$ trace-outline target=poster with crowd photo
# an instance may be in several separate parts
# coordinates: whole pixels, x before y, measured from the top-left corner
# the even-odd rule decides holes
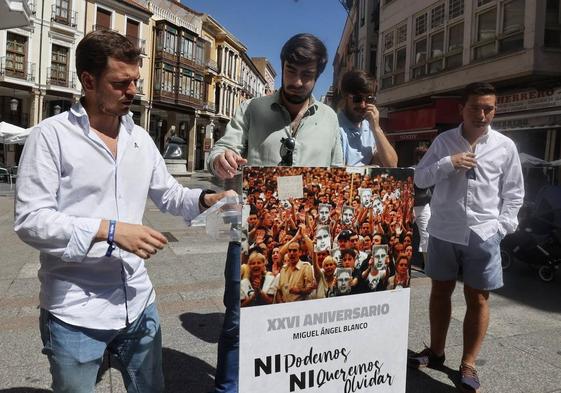
[[[248,167],[243,170],[244,207],[242,217],[240,349],[240,391],[295,392],[405,392],[405,386],[410,273],[412,249],[413,174],[412,169],[360,167],[346,168]]]

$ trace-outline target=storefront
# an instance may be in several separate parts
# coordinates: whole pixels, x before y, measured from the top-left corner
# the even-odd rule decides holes
[[[411,166],[416,164],[416,149],[423,147],[427,147],[432,141],[438,133],[457,126],[461,121],[458,107],[459,99],[452,97],[432,97],[432,103],[426,105],[397,110],[389,112],[387,120],[383,126],[389,141],[394,145],[399,159],[398,166],[403,167]]]
[[[521,153],[526,153],[546,161],[553,161],[561,158],[561,86],[543,90],[527,89],[497,95],[497,111],[492,127],[513,139]]]

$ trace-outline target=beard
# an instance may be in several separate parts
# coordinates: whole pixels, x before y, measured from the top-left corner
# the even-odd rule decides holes
[[[311,95],[311,91],[306,94],[302,95],[293,94],[287,93],[283,85],[282,89],[282,93],[283,97],[288,103],[298,105],[296,104],[301,104],[308,100]]]

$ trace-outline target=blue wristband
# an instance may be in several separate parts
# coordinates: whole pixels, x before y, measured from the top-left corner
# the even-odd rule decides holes
[[[116,248],[114,242],[115,229],[116,225],[116,221],[114,220],[110,220],[109,223],[108,236],[107,241],[108,245],[109,245],[105,255],[107,256],[105,257],[110,257],[113,251]]]

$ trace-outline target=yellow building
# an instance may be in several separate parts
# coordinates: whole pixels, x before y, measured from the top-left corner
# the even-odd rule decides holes
[[[241,76],[242,60],[241,53],[248,49],[240,41],[216,20],[211,15],[205,15],[203,25],[207,31],[214,36],[215,44],[215,50],[217,65],[217,74],[215,78],[215,95],[216,115],[217,121],[215,125],[216,129],[215,136],[222,136],[226,125],[234,113],[241,100],[242,85],[241,80]]]

